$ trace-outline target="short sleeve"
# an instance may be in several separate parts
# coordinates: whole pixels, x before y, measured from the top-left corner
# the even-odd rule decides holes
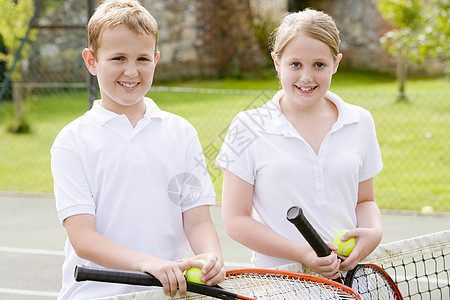
[[[51,168],[54,184],[54,191],[58,216],[62,224],[67,217],[78,214],[95,214],[95,206],[92,195],[79,153],[78,153],[74,136],[67,130],[63,130],[56,138],[51,149]]]
[[[383,166],[380,147],[377,139],[375,126],[374,121],[370,113],[369,114],[368,110],[366,115],[369,128],[369,132],[367,144],[367,149],[364,157],[363,164],[359,177],[360,182],[364,181],[373,177],[382,171]]]
[[[184,173],[181,173],[171,180],[169,184],[169,197],[175,196],[180,203],[182,211],[185,211],[198,206],[205,205],[215,205],[215,193],[213,185],[207,169],[204,153],[196,131],[192,126],[188,126],[187,131],[187,147],[186,151],[187,155],[186,160],[186,169]],[[172,190],[176,190],[176,188],[180,190],[171,194]]]
[[[253,185],[254,185],[256,175],[255,172],[255,149],[258,136],[258,131],[252,124],[245,112],[241,112],[234,118],[229,127],[221,148],[216,160],[216,165],[221,169],[230,171],[245,181]]]

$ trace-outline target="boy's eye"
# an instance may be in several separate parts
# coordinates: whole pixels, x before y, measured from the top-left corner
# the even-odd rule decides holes
[[[113,57],[112,60],[119,61],[123,61],[124,59],[124,57]]]
[[[291,65],[291,67],[296,68],[300,66],[300,63],[298,62],[293,62],[289,65]]]
[[[138,61],[142,61],[146,62],[147,61],[152,61],[148,58],[144,57],[140,57],[139,59],[138,57]]]

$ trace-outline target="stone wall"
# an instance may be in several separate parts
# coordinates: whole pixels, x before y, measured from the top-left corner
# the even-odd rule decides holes
[[[271,8],[278,7],[287,9],[287,4],[280,4],[284,0],[251,0],[247,1],[231,0],[168,0],[164,1],[156,0],[144,0],[143,3],[156,18],[160,27],[159,47],[161,52],[161,59],[157,69],[158,75],[163,78],[181,78],[193,76],[210,77],[233,76],[254,70],[261,66],[264,59],[261,52],[258,48],[249,22],[251,18],[248,14],[250,2],[255,14],[255,7],[264,8]],[[375,0],[304,0],[301,5],[325,11],[334,17],[341,34],[341,50],[345,56],[340,66],[346,67],[370,69],[393,73],[395,69],[395,61],[379,43],[379,38],[390,29],[388,25],[377,10]],[[286,12],[274,11],[271,13],[278,19]]]
[[[87,45],[87,33],[84,25],[87,24],[87,6],[86,1],[77,1],[72,0],[62,2],[61,5],[53,5],[49,4],[44,1],[44,7],[40,11],[37,25],[41,28],[33,29],[37,34],[36,38],[31,44],[31,50],[22,63],[23,68],[24,80],[28,82],[82,82],[86,80],[87,72],[82,57],[81,52]],[[78,27],[71,28],[67,25],[77,25]]]
[[[180,79],[193,76],[206,77],[218,77],[253,71],[258,67],[261,60],[261,54],[252,34],[249,2],[236,0],[168,0],[164,1],[154,0],[148,0],[141,3],[153,14],[159,25],[159,48],[161,56],[157,71],[159,76],[164,79]]]
[[[376,6],[376,0],[307,0],[303,2],[303,6],[325,11],[333,17],[341,34],[341,51],[344,55],[340,65],[371,70],[378,70],[384,72],[394,72],[395,68],[395,60],[388,54],[387,50],[380,46],[379,39],[382,35],[390,29],[389,25],[382,17]]]
[[[264,49],[259,49],[251,25],[251,13],[255,14],[265,7],[270,9],[273,16],[280,18],[287,8],[286,0],[142,0],[142,4],[153,14],[159,25],[159,34],[158,45],[161,55],[156,71],[156,80],[172,81],[195,77],[217,78],[225,76],[237,77],[248,72],[254,72],[265,65],[267,53],[263,55]],[[341,49],[344,55],[341,65],[355,68],[372,69],[394,73],[395,69],[395,61],[379,43],[379,39],[389,28],[376,7],[375,0],[304,0],[301,5],[325,11],[334,17],[341,34]],[[24,61],[23,65],[29,81],[81,82],[86,80],[86,72],[80,51],[87,45],[85,28],[79,27],[74,29],[40,29],[37,39],[33,43],[30,58]],[[86,1],[66,0],[59,5],[45,5],[39,20],[39,25],[72,24],[87,24],[87,9]]]
[[[197,66],[198,54],[198,34],[197,25],[198,5],[196,0],[168,0],[164,1],[154,0],[143,0],[142,3],[151,13],[157,21],[159,27],[158,40],[158,48],[161,54],[156,73],[156,78],[160,77],[169,80],[172,78],[178,79],[193,76],[198,76],[201,72]]]

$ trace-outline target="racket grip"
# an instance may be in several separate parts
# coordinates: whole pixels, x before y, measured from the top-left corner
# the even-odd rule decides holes
[[[324,257],[329,255],[332,251],[319,235],[306,218],[301,208],[297,206],[293,206],[288,210],[286,218],[290,222],[297,228],[313,249],[319,257]]]
[[[153,276],[149,274],[140,272],[120,270],[103,269],[99,268],[93,268],[81,265],[76,265],[74,275],[76,281],[94,281],[114,283],[127,284],[133,285],[154,286],[158,286],[162,287],[161,282]]]
[[[93,281],[124,284],[148,286],[157,286],[162,287],[162,283],[155,277],[147,273],[132,271],[109,269],[83,266],[78,264],[75,268],[74,275],[76,281]],[[191,282],[186,282],[188,291],[220,299],[231,300],[238,299],[238,295],[223,289],[218,285],[212,286],[208,286]],[[252,298],[243,298],[239,296],[243,299],[254,299]]]

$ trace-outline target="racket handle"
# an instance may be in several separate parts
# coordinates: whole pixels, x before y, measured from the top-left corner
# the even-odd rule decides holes
[[[75,280],[78,281],[93,281],[124,284],[148,286],[157,286],[162,287],[162,283],[155,277],[147,273],[132,271],[110,269],[90,267],[81,265],[77,265],[74,272]],[[244,297],[222,289],[219,285],[211,286],[204,285],[191,282],[186,282],[187,286],[187,291],[226,300],[243,299],[254,299],[252,298]]]
[[[316,253],[318,257],[324,257],[329,255],[332,251],[319,235],[314,228],[306,218],[301,208],[297,206],[292,206],[288,211],[286,216],[287,220],[294,224]],[[343,284],[343,280],[340,277],[333,280]]]
[[[162,287],[161,282],[153,276],[149,274],[140,272],[133,271],[117,270],[96,268],[79,265],[78,264],[75,268],[74,276],[76,281],[95,281],[113,283],[128,284],[133,285],[154,286],[158,286]]]
[[[296,227],[307,241],[319,257],[324,257],[329,255],[332,251],[319,235],[306,218],[301,208],[297,206],[293,206],[288,210],[286,218],[289,221],[296,226]]]

